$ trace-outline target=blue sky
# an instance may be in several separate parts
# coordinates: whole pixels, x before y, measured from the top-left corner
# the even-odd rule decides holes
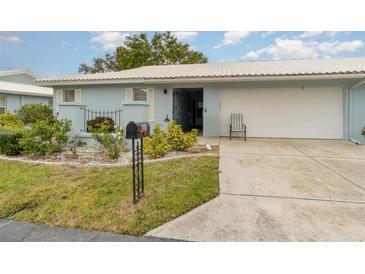
[[[195,49],[203,52],[208,58],[210,63],[267,60],[344,57],[353,56],[365,56],[365,32],[244,32],[198,32],[190,31],[188,32],[174,32],[178,39],[189,44]],[[135,32],[120,31],[102,32],[0,32],[0,70],[5,70],[23,68],[29,69],[43,76],[57,76],[77,73],[80,63],[90,63],[93,57],[102,57],[106,53],[110,52],[123,43],[127,35]],[[149,36],[153,36],[153,32],[148,32]]]

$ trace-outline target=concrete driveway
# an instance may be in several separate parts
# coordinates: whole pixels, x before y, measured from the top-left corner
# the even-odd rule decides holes
[[[247,143],[239,139],[234,140],[220,139],[220,195],[211,201],[172,221],[148,233],[152,236],[198,241],[365,241],[365,147],[342,141],[328,140],[293,140],[271,139],[248,139]]]

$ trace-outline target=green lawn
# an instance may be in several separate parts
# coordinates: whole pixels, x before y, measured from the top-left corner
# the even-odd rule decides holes
[[[109,168],[75,168],[63,166],[51,166],[28,164],[9,161],[0,161],[0,218],[20,220],[53,226],[71,227],[113,232],[124,234],[141,235],[156,227],[185,213],[197,206],[215,197],[218,193],[218,157],[195,157],[166,161],[145,165],[145,196],[136,206],[132,202],[131,167]]]

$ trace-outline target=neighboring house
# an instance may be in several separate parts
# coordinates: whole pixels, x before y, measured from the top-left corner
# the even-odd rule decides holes
[[[170,119],[174,119],[186,129],[195,127],[202,130],[202,135],[208,137],[229,136],[230,113],[243,113],[248,137],[340,139],[362,142],[361,129],[365,123],[365,57],[360,58],[340,58],[308,60],[273,61],[208,64],[147,66],[124,71],[40,79],[36,81],[39,85],[53,87],[54,91],[55,105],[54,109],[59,117],[72,119],[73,125],[73,133],[82,136],[90,136],[85,130],[85,124],[90,118],[83,108],[95,111],[107,111],[122,110],[120,125],[124,127],[128,121],[147,121],[152,124],[159,123],[165,126]]]
[[[52,106],[53,98],[53,90],[49,88],[37,86],[34,82],[34,80],[40,77],[29,71],[25,70],[12,70],[10,71],[0,71],[0,113],[11,112],[9,113],[14,113],[22,106],[26,104],[33,103],[39,103],[46,104]]]

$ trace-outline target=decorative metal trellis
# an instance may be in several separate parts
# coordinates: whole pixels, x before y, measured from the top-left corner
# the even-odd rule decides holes
[[[116,125],[120,127],[121,127],[122,123],[122,119],[121,121],[122,116],[121,114],[123,110],[122,109],[106,111],[101,111],[93,110],[86,108],[82,107],[81,109],[83,113],[83,128],[80,130],[87,132],[87,125],[88,121],[92,120],[98,117],[107,117],[113,120]]]

